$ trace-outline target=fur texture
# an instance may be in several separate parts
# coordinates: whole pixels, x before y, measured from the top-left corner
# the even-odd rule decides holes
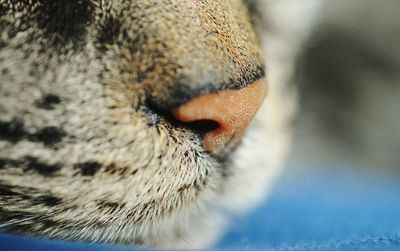
[[[48,238],[165,247],[204,247],[215,242],[226,224],[226,212],[239,212],[249,207],[262,198],[277,171],[287,145],[287,122],[289,113],[280,89],[271,84],[267,100],[238,147],[214,156],[203,150],[197,133],[169,119],[169,110],[202,93],[241,88],[264,76],[264,64],[262,52],[248,7],[253,4],[235,0],[206,1],[150,0],[128,1],[96,0],[58,1],[0,0],[0,231]]]

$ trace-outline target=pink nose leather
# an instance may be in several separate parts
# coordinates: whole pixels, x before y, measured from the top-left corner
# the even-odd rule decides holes
[[[227,146],[236,143],[249,124],[261,105],[266,93],[266,85],[263,80],[259,80],[246,87],[238,90],[225,90],[220,92],[205,94],[194,98],[176,109],[172,112],[176,119],[185,123],[200,121],[212,121],[218,125],[214,130],[203,132],[203,147],[207,150],[213,153],[217,153]]]

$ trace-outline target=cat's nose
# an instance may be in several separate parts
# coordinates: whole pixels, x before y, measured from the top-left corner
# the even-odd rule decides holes
[[[203,147],[207,150],[213,153],[217,153],[221,151],[227,146],[235,143],[239,140],[241,135],[254,117],[265,96],[266,90],[266,85],[263,80],[259,80],[246,87],[238,90],[226,90],[215,93],[209,93],[196,97],[173,110],[173,114],[177,120],[187,124],[196,129],[202,134],[203,140]]]

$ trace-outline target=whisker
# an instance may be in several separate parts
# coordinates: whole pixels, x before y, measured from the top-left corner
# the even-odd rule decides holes
[[[9,227],[14,225],[28,221],[34,219],[38,217],[36,214],[35,216],[33,216],[23,219],[12,221],[2,224],[0,224],[0,229],[3,228]]]

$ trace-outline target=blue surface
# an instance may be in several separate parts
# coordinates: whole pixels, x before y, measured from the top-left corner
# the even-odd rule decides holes
[[[306,170],[299,168],[287,168],[285,174],[280,178],[266,203],[246,216],[238,219],[231,225],[230,230],[220,243],[214,250],[400,250],[400,173],[380,173],[359,168],[327,166],[319,164],[317,168],[310,168]],[[121,250],[139,250],[130,248],[104,245],[74,244],[61,242],[47,241],[0,234],[0,250],[27,250],[31,251],[62,250],[102,251]]]
[[[359,168],[338,167],[318,165],[320,167],[305,171],[298,168],[292,172],[289,167],[286,171],[288,173],[281,178],[267,202],[249,215],[235,222],[230,231],[219,247],[247,247],[251,249],[260,248],[306,250],[334,248],[341,250],[372,249],[382,248],[383,251],[391,248],[400,250],[400,173],[378,173]]]

